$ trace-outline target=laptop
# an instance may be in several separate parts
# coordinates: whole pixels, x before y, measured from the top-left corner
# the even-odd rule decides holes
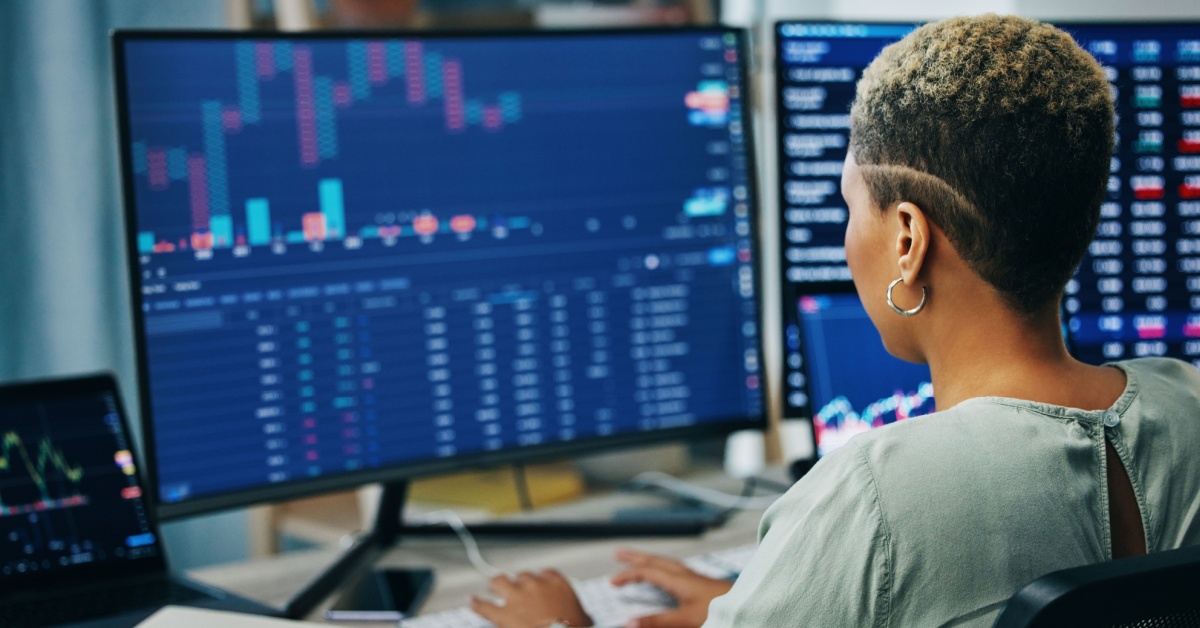
[[[857,295],[853,293],[802,295],[796,303],[801,338],[802,370],[806,381],[809,406],[812,410],[814,436],[818,458],[823,457],[846,443],[854,435],[892,423],[932,412],[935,406],[929,370],[926,365],[908,363],[889,354]]]
[[[170,574],[159,530],[144,494],[143,484],[115,380],[110,374],[0,385],[0,626],[133,626],[166,604],[180,604],[264,614],[277,614],[276,610]]]

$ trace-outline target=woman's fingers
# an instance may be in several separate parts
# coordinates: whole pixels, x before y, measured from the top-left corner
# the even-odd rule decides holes
[[[655,554],[642,552],[629,549],[618,549],[616,552],[616,559],[631,566],[643,566],[654,567],[668,571],[690,571],[682,562],[675,559]]]
[[[511,577],[507,574],[502,574],[494,577],[489,581],[489,590],[502,598],[505,597],[513,591],[516,585]]]

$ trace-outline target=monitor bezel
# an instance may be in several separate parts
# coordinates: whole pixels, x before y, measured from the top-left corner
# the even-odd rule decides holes
[[[721,26],[629,27],[625,28],[464,30],[429,31],[409,30],[355,30],[292,32],[253,30],[239,31],[195,29],[118,29],[110,33],[120,156],[123,223],[137,373],[139,420],[142,431],[143,460],[148,471],[144,478],[156,519],[166,521],[259,504],[279,502],[359,487],[369,483],[405,481],[435,474],[496,467],[507,464],[537,462],[684,440],[720,437],[744,429],[765,429],[768,423],[768,379],[765,375],[762,269],[761,199],[757,178],[758,166],[754,134],[749,35],[745,29]],[[466,455],[399,463],[314,478],[305,478],[206,495],[177,502],[164,502],[159,491],[155,431],[149,381],[149,367],[137,240],[137,214],[132,167],[132,146],[125,69],[125,43],[152,40],[331,40],[412,38],[422,40],[470,39],[475,40],[532,38],[613,37],[703,34],[737,36],[739,70],[742,77],[740,104],[749,198],[757,331],[759,413],[742,417],[719,418],[697,425],[605,436],[593,436],[580,440],[476,452]]]

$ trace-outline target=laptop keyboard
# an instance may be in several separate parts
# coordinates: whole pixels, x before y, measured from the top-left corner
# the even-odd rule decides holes
[[[630,619],[667,610],[675,605],[672,597],[656,587],[643,583],[614,588],[607,576],[573,582],[573,586],[583,606],[598,627],[623,626]],[[748,563],[755,549],[755,545],[745,545],[693,557],[683,561],[691,568],[701,574],[716,578],[734,577]],[[487,628],[493,625],[466,607],[461,607],[404,620],[400,624],[402,628]]]
[[[114,587],[91,587],[60,592],[54,595],[8,601],[0,604],[0,626],[15,628],[27,626],[46,626],[119,614],[124,612],[170,604],[178,604],[212,597],[203,592],[166,579],[156,579],[149,581],[139,581]]]

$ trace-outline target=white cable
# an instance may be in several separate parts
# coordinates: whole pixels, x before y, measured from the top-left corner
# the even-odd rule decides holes
[[[689,483],[664,473],[652,471],[640,473],[633,478],[633,482],[663,488],[675,494],[725,509],[758,510],[765,509],[775,502],[781,495],[757,496],[746,497],[730,494]],[[456,512],[449,510],[441,510],[429,513],[419,518],[426,524],[446,523],[457,534],[463,544],[470,562],[486,578],[507,574],[507,572],[492,565],[484,559],[472,534]]]
[[[468,558],[472,564],[484,577],[489,578],[508,573],[487,562],[483,557],[473,536],[457,513],[451,510],[442,510],[429,513],[420,518],[427,524],[444,523],[450,526],[453,531],[457,534],[464,546]]]
[[[724,509],[753,510],[765,509],[775,502],[781,495],[755,496],[744,497],[730,494],[700,486],[684,481],[664,473],[655,471],[647,471],[639,474],[632,479],[633,483],[637,483],[660,487],[678,495],[692,499]]]

